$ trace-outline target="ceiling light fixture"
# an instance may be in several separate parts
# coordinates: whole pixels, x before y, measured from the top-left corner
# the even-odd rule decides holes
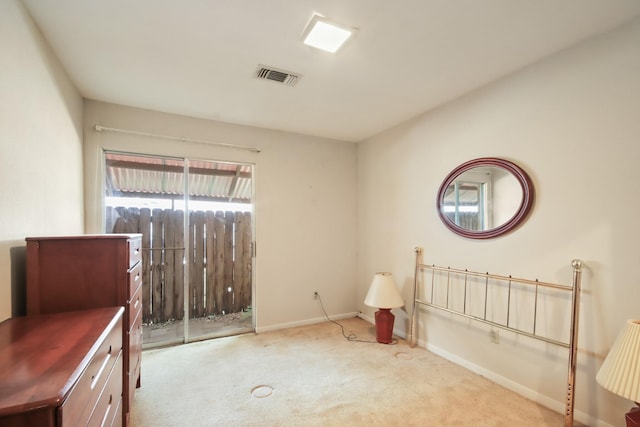
[[[330,21],[320,15],[315,14],[303,32],[303,36],[304,44],[329,52],[334,53],[354,34],[356,30]]]

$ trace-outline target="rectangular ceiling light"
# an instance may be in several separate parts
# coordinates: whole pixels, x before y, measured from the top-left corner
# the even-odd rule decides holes
[[[314,15],[303,33],[304,44],[323,50],[334,53],[351,37],[355,30],[332,22],[319,15]]]

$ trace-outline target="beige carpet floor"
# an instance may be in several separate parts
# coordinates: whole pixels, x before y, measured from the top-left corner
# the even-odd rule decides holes
[[[326,323],[259,334],[249,334],[206,341],[168,348],[144,351],[142,357],[142,387],[136,391],[131,417],[131,427],[262,426],[516,426],[563,426],[563,415],[543,407],[421,348],[411,348],[403,339],[392,345],[345,340],[337,324]],[[372,325],[358,317],[340,321],[347,335],[356,333],[357,339],[375,341],[375,332]]]

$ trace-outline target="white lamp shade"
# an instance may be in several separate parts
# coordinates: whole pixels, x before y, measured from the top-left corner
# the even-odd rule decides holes
[[[599,384],[608,390],[616,394],[635,402],[640,402],[640,320],[628,320],[625,327],[618,337],[597,374],[596,379]]]
[[[403,299],[399,292],[393,279],[391,273],[385,272],[381,272],[375,274],[364,302],[365,305],[378,308],[396,308],[404,305]]]

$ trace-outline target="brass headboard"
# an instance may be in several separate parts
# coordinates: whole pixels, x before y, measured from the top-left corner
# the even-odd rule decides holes
[[[572,286],[566,285],[512,277],[437,266],[422,263],[422,248],[416,247],[414,251],[416,258],[414,280],[414,294],[410,328],[410,346],[416,346],[416,336],[417,309],[419,305],[433,308],[451,313],[502,329],[569,349],[565,420],[565,427],[573,426],[574,387],[575,383],[579,308],[581,280],[582,260],[572,260],[573,276]],[[571,295],[571,322],[569,336],[567,341],[540,334],[537,330],[537,323],[538,302],[541,289],[551,289]],[[511,324],[512,289],[515,285],[533,288],[534,296],[533,318],[530,323],[531,328],[527,329]],[[506,309],[506,318],[504,323],[491,319],[487,314],[489,287],[490,282],[505,284],[507,288]],[[484,312],[481,314],[467,305],[469,291],[484,283]],[[420,283],[419,278],[424,271],[431,273],[430,295],[420,295]],[[462,304],[455,304],[450,299],[452,292],[452,280],[457,283],[462,282],[461,286],[463,294]],[[438,274],[446,278],[446,285],[439,289],[437,296],[435,281]]]

